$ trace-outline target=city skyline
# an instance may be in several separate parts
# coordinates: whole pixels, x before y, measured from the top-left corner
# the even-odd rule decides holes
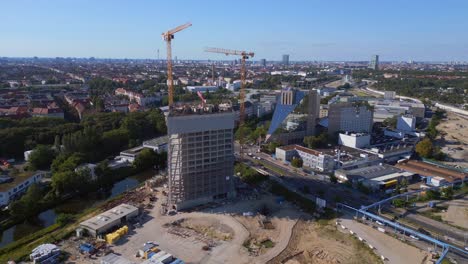
[[[165,44],[161,37],[162,32],[189,21],[193,23],[193,27],[177,35],[173,45],[173,58],[200,60],[229,60],[230,58],[220,55],[206,53],[202,50],[207,46],[243,50],[251,50],[255,52],[254,60],[280,61],[282,54],[290,54],[290,61],[369,61],[372,54],[379,54],[382,61],[468,61],[468,35],[461,34],[468,26],[464,15],[468,9],[468,3],[454,0],[447,4],[436,1],[423,1],[380,3],[361,1],[357,3],[340,2],[338,7],[318,1],[293,1],[286,6],[278,2],[256,2],[238,1],[235,5],[213,1],[206,1],[194,3],[177,1],[165,2],[141,1],[137,3],[126,1],[77,1],[71,2],[49,1],[26,1],[4,2],[0,4],[1,10],[8,10],[4,15],[4,21],[11,21],[0,26],[7,41],[0,43],[0,57],[77,57],[155,59],[159,48],[161,60],[165,58]]]

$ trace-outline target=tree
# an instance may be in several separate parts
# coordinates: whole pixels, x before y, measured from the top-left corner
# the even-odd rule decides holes
[[[291,162],[291,164],[293,167],[300,168],[303,166],[303,160],[300,158],[298,158],[294,157]]]
[[[61,226],[64,226],[74,220],[74,216],[70,214],[60,213],[55,220],[55,222]]]
[[[441,197],[445,199],[450,200],[453,198],[454,192],[453,188],[451,187],[444,187],[446,188],[441,188],[440,193]]]
[[[51,147],[43,145],[39,145],[32,151],[29,157],[28,161],[31,166],[33,170],[42,170],[49,169],[49,168],[52,163],[52,162],[56,156],[56,153]]]
[[[251,184],[257,184],[267,179],[267,177],[259,173],[255,170],[250,167],[249,167],[242,163],[239,163],[235,165],[235,171],[238,176],[239,174],[240,179],[245,182]]]
[[[397,125],[397,117],[395,116],[387,118],[383,121],[383,125],[393,129],[395,129]]]
[[[244,140],[245,143],[246,139],[251,138],[251,135],[253,132],[252,128],[245,124],[243,124],[243,125],[239,127],[235,133],[235,139],[238,140]]]
[[[328,143],[328,135],[325,133],[323,133],[317,136],[309,136],[305,137],[303,141],[305,145],[310,148],[323,148],[327,147]]]
[[[14,201],[10,206],[10,213],[13,218],[20,219],[26,219],[38,213],[41,209],[40,202],[43,196],[42,191],[38,185],[35,183],[28,187],[26,194],[22,196],[19,200]]]
[[[404,199],[396,198],[398,199],[394,199],[393,198],[392,203],[395,207],[405,207],[406,205],[406,201]]]
[[[158,158],[156,153],[151,149],[145,148],[140,153],[135,159],[133,163],[134,168],[138,170],[144,170],[150,168],[155,165],[157,164]]]
[[[418,155],[424,158],[429,158],[432,156],[433,150],[433,146],[432,142],[429,138],[425,138],[416,145],[415,150]]]

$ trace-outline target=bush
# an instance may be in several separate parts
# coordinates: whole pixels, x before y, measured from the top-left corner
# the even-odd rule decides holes
[[[74,220],[74,216],[70,214],[68,214],[62,213],[58,215],[56,219],[56,223],[60,225],[60,226],[64,226],[69,223],[73,221]]]
[[[303,166],[303,160],[300,158],[293,158],[291,162],[291,164],[293,167],[300,168]]]
[[[259,173],[255,170],[249,167],[242,163],[239,163],[235,165],[235,170],[236,174],[238,174],[242,181],[243,181],[249,184],[257,184],[267,179],[268,177]]]

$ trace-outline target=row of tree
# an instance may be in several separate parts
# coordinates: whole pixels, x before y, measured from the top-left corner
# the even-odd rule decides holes
[[[140,144],[141,140],[165,134],[167,129],[163,113],[157,109],[153,109],[145,112],[136,112],[127,114],[121,113],[99,113],[87,116],[79,123],[70,123],[64,120],[53,118],[31,118],[20,120],[21,121],[0,118],[0,156],[5,157],[22,158],[24,151],[32,149],[39,145],[54,145],[59,150],[64,151],[69,153],[78,152],[85,154],[91,161],[101,160],[125,147],[134,146]]]

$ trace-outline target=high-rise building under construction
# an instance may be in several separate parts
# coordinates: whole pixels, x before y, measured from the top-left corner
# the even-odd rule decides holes
[[[186,105],[178,108],[174,107],[167,119],[169,140],[168,157],[169,179],[169,205],[178,209],[183,209],[220,199],[228,198],[234,195],[234,185],[233,181],[234,169],[234,157],[233,132],[235,115],[230,105],[190,106]]]

